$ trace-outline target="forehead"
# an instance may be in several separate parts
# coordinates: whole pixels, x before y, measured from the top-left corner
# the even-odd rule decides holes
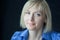
[[[34,11],[32,12],[38,11],[42,11],[42,7],[43,6],[39,5],[36,4],[32,6],[27,9],[27,11],[32,11],[30,12]]]

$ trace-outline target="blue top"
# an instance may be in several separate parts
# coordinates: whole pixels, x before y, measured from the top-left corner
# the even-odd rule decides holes
[[[12,40],[28,40],[29,33],[27,29],[23,31],[18,31],[14,33],[11,39]],[[43,33],[42,38],[42,40],[60,40],[60,33],[54,32],[46,32],[48,33]]]

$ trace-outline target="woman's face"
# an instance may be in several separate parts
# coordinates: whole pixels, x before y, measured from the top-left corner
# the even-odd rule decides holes
[[[24,20],[24,22],[28,30],[37,30],[42,29],[43,26],[45,21],[45,15],[42,10],[41,12],[41,9],[37,8],[36,7],[36,6],[34,6],[25,11]]]

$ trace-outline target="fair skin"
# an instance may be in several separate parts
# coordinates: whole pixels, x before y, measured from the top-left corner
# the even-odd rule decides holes
[[[42,40],[41,34],[42,36],[42,31],[43,25],[45,21],[45,15],[41,9],[35,7],[37,6],[35,4],[34,6],[30,8],[25,11],[24,20],[26,26],[29,31],[29,36],[28,40]]]

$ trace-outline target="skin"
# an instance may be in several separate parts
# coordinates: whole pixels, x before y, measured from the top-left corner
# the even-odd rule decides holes
[[[39,40],[42,33],[43,23],[44,25],[45,19],[45,15],[42,10],[37,7],[36,6],[35,4],[34,6],[30,8],[25,11],[24,20],[26,26],[29,31],[29,36],[28,40]]]

